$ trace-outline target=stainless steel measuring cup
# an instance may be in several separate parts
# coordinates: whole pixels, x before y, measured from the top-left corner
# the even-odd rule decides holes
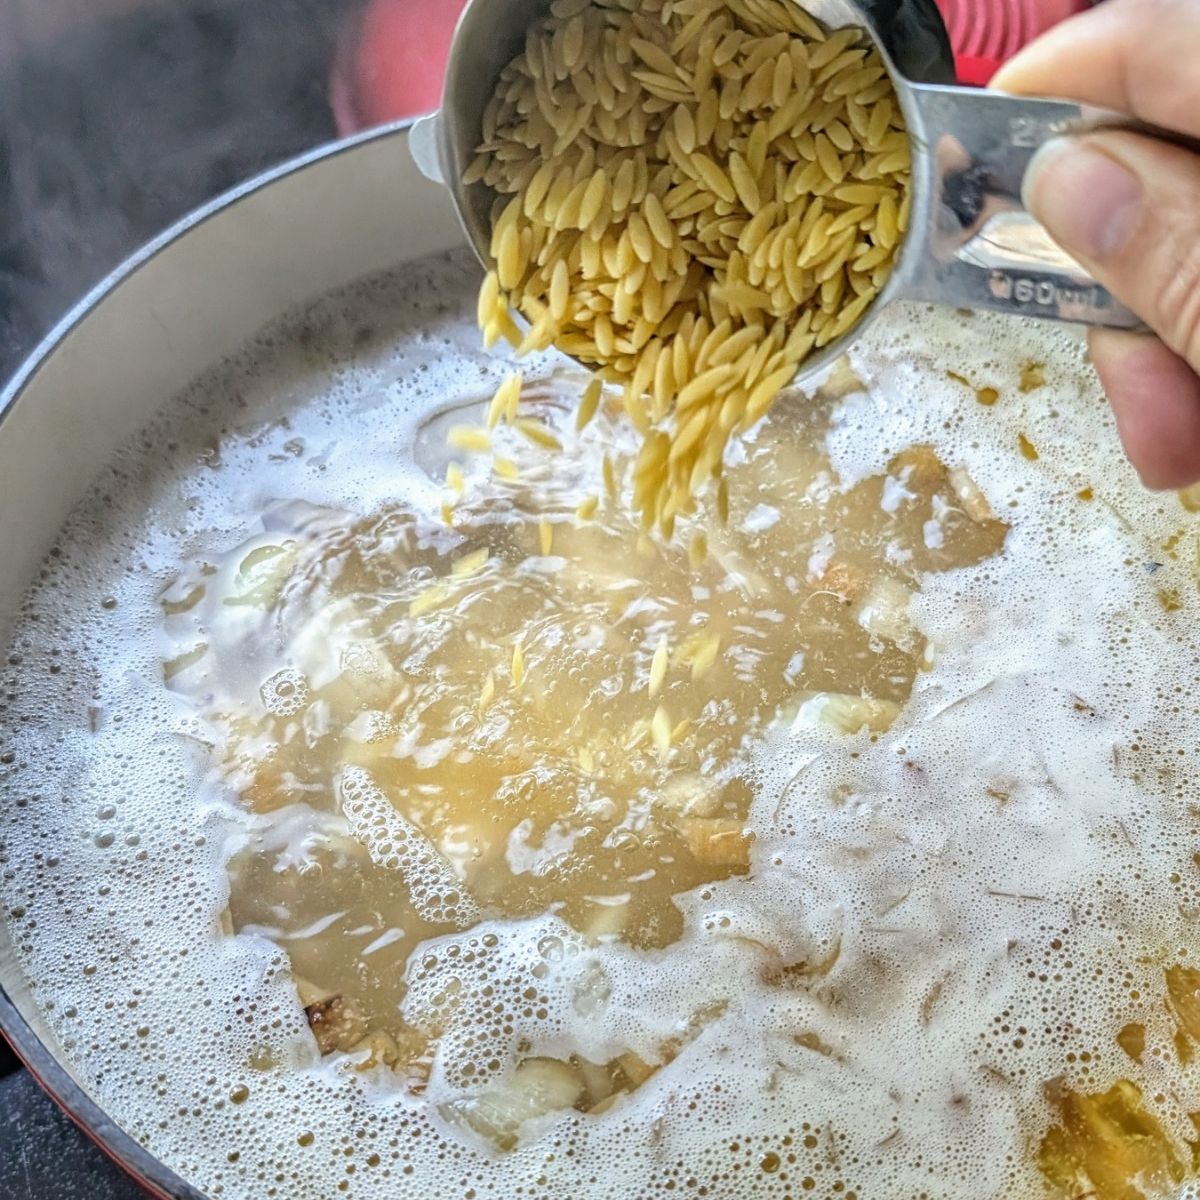
[[[875,41],[904,112],[912,151],[912,206],[909,227],[888,282],[855,327],[803,361],[797,378],[813,375],[836,360],[890,301],[906,299],[1112,328],[1139,329],[1143,324],[1066,254],[1022,206],[1020,192],[1025,170],[1038,147],[1053,136],[1103,128],[1127,129],[1183,143],[1186,139],[1110,111],[1052,99],[1032,99],[910,79],[897,65],[919,72],[940,56],[912,45],[915,38],[928,35],[931,18],[944,39],[932,0],[863,0],[804,0],[803,8],[830,29],[858,25]],[[548,0],[471,0],[462,14],[451,48],[440,111],[415,125],[411,144],[422,172],[448,186],[467,236],[485,265],[489,265],[491,190],[482,185],[463,186],[462,177],[480,142],[482,114],[502,69],[523,47],[526,28],[548,9]],[[901,20],[904,6],[921,9],[921,21]]]

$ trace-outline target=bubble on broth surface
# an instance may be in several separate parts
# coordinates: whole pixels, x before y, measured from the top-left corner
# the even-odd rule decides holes
[[[475,350],[473,265],[459,253],[380,275],[286,319],[171,403],[101,477],[34,581],[0,674],[1,898],[19,960],[74,1072],[133,1136],[212,1196],[651,1196],[1018,1196],[1077,1179],[1080,1156],[1100,1154],[1089,1183],[1134,1172],[1138,1191],[1172,1190],[1187,1171],[1199,1107],[1195,835],[1196,520],[1176,499],[1138,491],[1078,343],[1063,333],[915,307],[888,313],[828,391],[792,466],[804,496],[789,508],[771,504],[778,478],[738,493],[739,463],[728,470],[734,520],[770,545],[858,487],[904,516],[926,446],[948,470],[944,499],[904,543],[881,541],[877,560],[910,580],[903,597],[832,581],[825,619],[857,628],[864,669],[899,714],[857,713],[799,696],[780,718],[762,719],[740,769],[749,869],[681,885],[674,928],[644,944],[586,929],[583,911],[498,917],[465,887],[469,858],[419,844],[371,775],[370,756],[401,738],[407,710],[381,708],[411,680],[372,635],[380,596],[403,608],[464,537],[441,522],[444,431],[428,433],[432,409],[478,414],[506,367]],[[358,961],[404,990],[389,1043],[336,995],[303,991],[306,938],[232,892],[226,867],[245,863],[301,889],[342,870],[409,903],[400,856],[419,858],[430,904],[411,956],[403,929],[346,927]],[[239,804],[286,746],[319,741],[343,678],[364,713],[346,734],[350,772],[321,784],[282,772],[252,805]],[[499,580],[515,570],[532,608],[548,595],[554,558],[481,481]],[[562,549],[574,534],[578,500],[604,489],[598,444],[564,478],[551,461],[522,463],[522,483],[547,505]],[[376,547],[372,589],[330,603],[331,576],[308,566],[354,553],[363,521]],[[754,608],[784,688],[822,668],[791,643],[801,629]],[[1001,543],[951,571],[930,568],[971,513],[1007,526]],[[630,545],[614,546],[578,585],[581,610],[643,571]],[[638,611],[622,684],[645,694],[663,614]],[[792,582],[804,595],[847,555],[834,527],[808,541]],[[765,562],[727,552],[732,591],[693,603],[742,612]],[[548,420],[576,383],[551,357],[529,366]],[[809,419],[784,408],[743,452],[746,480],[775,430]],[[518,864],[549,852],[540,833],[499,848]],[[1093,1130],[1136,1129],[1137,1149],[1099,1146]],[[719,669],[753,682],[756,658],[740,651]],[[606,679],[583,676],[579,694],[610,700]],[[892,682],[900,640],[919,665]],[[657,770],[649,741],[624,754]],[[679,805],[714,802],[695,782]],[[482,717],[471,737],[501,737]],[[240,754],[221,756],[234,728]]]

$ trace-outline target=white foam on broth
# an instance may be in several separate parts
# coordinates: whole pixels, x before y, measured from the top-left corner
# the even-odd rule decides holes
[[[854,356],[866,388],[839,401],[826,444],[841,487],[884,469],[893,453],[920,442],[967,469],[1011,529],[999,556],[925,580],[914,613],[935,654],[896,725],[877,737],[781,731],[757,756],[753,872],[684,895],[685,936],[661,952],[571,938],[553,918],[472,927],[459,941],[498,939],[496,954],[479,953],[475,987],[494,986],[540,961],[549,1018],[526,1031],[539,1054],[605,1059],[629,1047],[649,1058],[699,1010],[717,1012],[666,1067],[605,1114],[553,1113],[501,1155],[436,1114],[457,1085],[436,1071],[425,1095],[409,1096],[389,1075],[318,1057],[281,951],[263,937],[222,935],[226,858],[248,819],[213,782],[206,733],[187,703],[162,685],[159,593],[184,561],[218,557],[259,532],[267,502],[282,498],[367,513],[398,498],[435,513],[442,493],[413,462],[416,433],[431,407],[488,391],[505,366],[475,349],[473,268],[457,253],[371,280],[280,324],[174,401],[112,465],[70,521],[31,591],[3,672],[0,761],[4,909],[22,965],[73,1069],[101,1104],[153,1153],[212,1196],[639,1197],[667,1193],[716,1196],[1018,1196],[1042,1189],[1032,1151],[1052,1117],[1043,1089],[1052,1077],[1089,1092],[1132,1078],[1180,1147],[1194,1132],[1186,1114],[1200,1108],[1200,1072],[1173,1061],[1162,968],[1197,958],[1194,794],[1197,522],[1174,498],[1142,493],[1120,455],[1110,418],[1073,335],[984,317],[896,307]],[[765,961],[815,962],[835,944],[841,953],[828,975],[788,989],[761,982]],[[1145,1023],[1147,1051],[1136,1064],[1117,1047],[1116,1033],[1130,1021]],[[1024,395],[1015,385],[1021,361],[1040,361],[1049,385]],[[984,408],[946,370],[1001,389],[1001,403]]]

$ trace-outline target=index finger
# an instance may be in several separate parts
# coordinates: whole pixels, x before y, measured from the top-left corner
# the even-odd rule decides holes
[[[1058,24],[1023,50],[999,71],[990,84],[996,90],[1043,95],[1111,108],[1180,133],[1200,136],[1200,7],[1200,0],[1107,0],[1103,5]]]

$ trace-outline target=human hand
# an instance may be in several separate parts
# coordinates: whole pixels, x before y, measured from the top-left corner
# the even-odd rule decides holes
[[[1036,154],[1024,181],[1024,202],[1057,242],[1153,329],[1154,335],[1101,330],[1090,332],[1091,355],[1114,412],[1125,451],[1149,488],[1180,488],[1200,479],[1200,156],[1178,147],[1129,133],[1099,132],[1076,138],[1055,139]],[[1008,63],[992,80],[992,86],[1005,91],[1053,96],[1115,109],[1168,129],[1200,138],[1200,0],[1107,0],[1103,5],[1054,27]]]

